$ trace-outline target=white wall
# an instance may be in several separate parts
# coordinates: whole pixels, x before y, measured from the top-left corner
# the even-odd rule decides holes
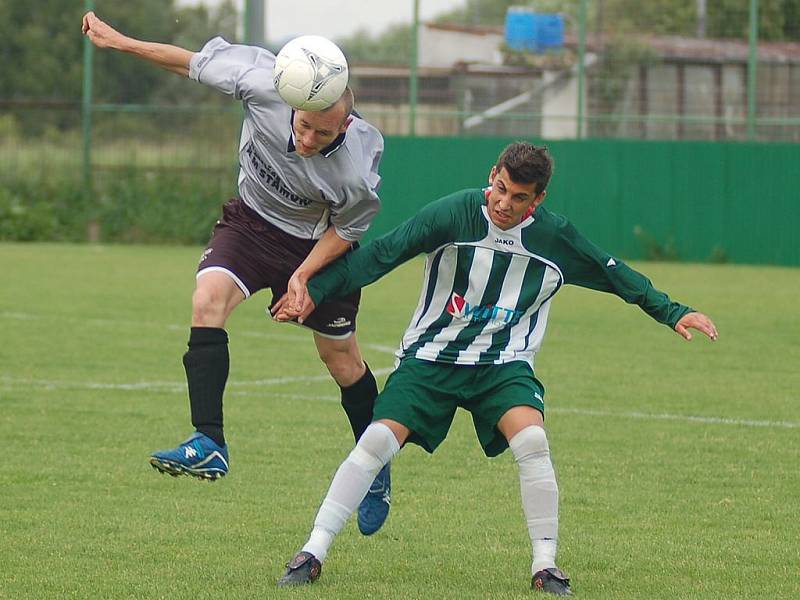
[[[483,64],[501,64],[501,59],[498,49],[503,41],[503,35],[494,33],[479,33],[445,30],[429,27],[423,23],[419,29],[418,48],[418,62],[421,67],[450,67],[459,62],[479,62]]]

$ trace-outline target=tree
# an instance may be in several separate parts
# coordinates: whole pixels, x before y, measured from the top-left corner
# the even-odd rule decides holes
[[[80,24],[83,11],[83,3],[66,0],[37,0],[34,10],[29,3],[4,0],[0,3],[0,51],[4,64],[14,66],[0,70],[0,95],[5,98],[22,99],[77,100],[81,98],[83,61],[83,37],[80,32]],[[108,0],[97,0],[97,12],[116,26],[133,35],[167,42],[172,41],[175,31],[176,12],[173,0],[139,0],[125,3]],[[99,97],[109,100],[124,98],[137,101],[146,98],[155,80],[151,69],[131,61],[120,61],[110,53],[97,52],[95,60],[95,88]]]
[[[58,112],[24,111],[15,113],[17,119],[24,121],[25,130],[31,132],[54,124],[62,128],[76,125],[78,114],[76,108],[82,94],[84,36],[79,32],[84,3],[73,0],[37,0],[33,10],[30,3],[7,0],[0,0],[0,59],[4,66],[0,71],[0,99],[33,104],[45,101],[52,106],[60,103],[71,110]],[[96,12],[110,24],[135,37],[180,45],[194,50],[212,36],[220,34],[234,40],[237,16],[234,0],[226,0],[211,10],[202,5],[176,7],[174,0],[138,0],[134,2],[120,2],[116,0],[96,0]],[[134,58],[117,52],[95,51],[94,56],[94,101],[100,103],[146,103],[154,100],[191,102],[200,97],[202,86],[191,86],[172,75]]]
[[[587,30],[591,31],[600,23],[607,33],[648,33],[666,35],[694,36],[696,31],[697,11],[697,0],[647,0],[646,4],[639,0],[593,0],[588,3]],[[577,23],[579,0],[538,0],[532,3],[516,0],[465,0],[464,5],[437,17],[436,21],[470,24],[477,22],[484,25],[503,25],[509,6],[529,5],[539,13],[560,13],[566,15],[571,23]],[[800,42],[800,0],[759,0],[759,38],[764,41],[792,40]],[[731,38],[746,39],[749,31],[749,0],[717,0],[707,3],[707,16],[706,35],[710,38]]]
[[[411,56],[411,25],[394,25],[373,37],[366,28],[361,29],[353,35],[337,40],[351,63],[400,64],[408,64]]]
[[[226,0],[210,11],[204,4],[176,8],[173,0],[140,0],[122,3],[115,0],[98,0],[96,12],[113,26],[134,37],[149,40],[175,44],[192,50],[199,49],[204,42],[215,35],[222,35],[230,40],[234,40],[237,15],[233,0]],[[115,52],[95,52],[95,98],[97,102],[124,103],[145,103],[153,100],[191,102],[199,97],[210,97],[198,86],[190,86],[172,74],[164,72],[136,58]]]
[[[28,3],[2,0],[0,4],[0,57],[4,66],[0,71],[0,97],[7,99],[38,98],[52,100],[80,97],[80,36],[78,11],[70,10],[66,5],[74,3],[63,0],[38,0],[35,12]]]

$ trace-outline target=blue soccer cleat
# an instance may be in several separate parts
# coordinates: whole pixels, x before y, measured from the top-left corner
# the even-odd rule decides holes
[[[390,469],[390,464],[386,464],[379,472],[372,484],[367,494],[360,504],[358,512],[358,525],[360,532],[364,535],[370,535],[378,531],[384,523],[388,515],[390,507],[391,486]]]
[[[220,447],[209,437],[199,432],[196,432],[176,448],[156,452],[151,455],[149,462],[154,469],[173,476],[187,475],[206,480],[213,481],[226,475],[228,471],[228,452],[227,445]]]

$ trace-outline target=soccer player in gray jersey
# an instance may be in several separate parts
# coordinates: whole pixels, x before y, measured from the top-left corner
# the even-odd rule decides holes
[[[210,242],[200,260],[192,302],[192,318],[188,349],[183,358],[187,378],[194,434],[176,448],[154,453],[149,460],[155,469],[173,475],[186,474],[211,481],[228,473],[228,451],[223,432],[223,394],[229,370],[228,336],[224,328],[228,316],[244,299],[269,286],[275,301],[289,291],[295,296],[303,296],[308,278],[343,253],[361,238],[379,209],[378,168],[383,149],[382,135],[372,126],[352,113],[353,95],[349,88],[331,108],[318,112],[294,110],[282,101],[273,85],[274,55],[261,47],[234,45],[214,37],[197,53],[176,46],[143,41],[123,35],[90,12],[83,16],[82,30],[96,46],[126,52],[175,73],[203,83],[242,101],[244,116],[239,152],[238,197],[226,203]],[[316,317],[304,321],[312,331],[318,353],[341,389],[342,403],[357,440],[370,423],[377,389],[374,377],[362,357],[355,336],[355,320],[361,292],[355,292],[324,304]],[[389,510],[389,465],[376,479],[361,508],[359,521],[362,532],[370,535],[382,525]]]
[[[279,320],[312,314],[315,305],[367,285],[416,255],[427,254],[419,302],[398,351],[399,364],[376,401],[373,422],[336,473],[317,515],[309,540],[289,564],[278,585],[298,585],[316,580],[332,541],[367,492],[374,475],[409,441],[431,452],[445,439],[457,406],[470,410],[478,437],[486,456],[495,456],[510,447],[519,468],[522,505],[532,546],[531,587],[557,595],[571,595],[568,577],[555,565],[558,530],[558,490],[544,427],[544,388],[533,373],[534,356],[541,346],[552,298],[565,283],[616,294],[690,341],[692,327],[717,340],[717,329],[708,317],[672,300],[642,275],[582,237],[568,221],[542,207],[553,164],[546,150],[520,141],[506,148],[489,174],[490,189],[463,190],[432,203],[404,224],[334,263],[308,283],[308,296],[298,300],[288,297],[274,307]]]

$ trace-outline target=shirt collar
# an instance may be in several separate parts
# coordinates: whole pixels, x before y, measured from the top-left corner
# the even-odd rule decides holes
[[[332,142],[321,150],[319,154],[326,158],[335,153],[344,143],[346,135],[346,130],[337,136]],[[291,109],[289,124],[290,126],[290,134],[287,146],[287,152],[296,152],[296,144],[293,126],[293,121],[295,113],[295,109]]]

